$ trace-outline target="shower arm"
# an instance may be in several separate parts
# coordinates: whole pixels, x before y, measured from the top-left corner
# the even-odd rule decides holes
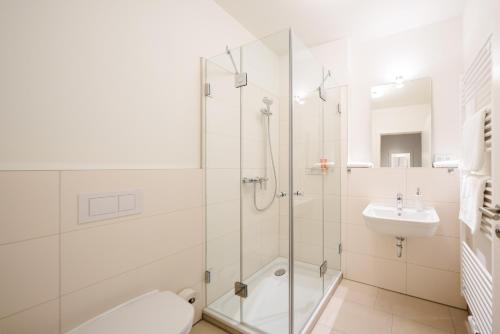
[[[235,72],[235,74],[239,74],[239,71],[238,70],[235,62],[231,52],[228,45],[227,47],[226,45],[226,53],[228,54],[234,68]]]

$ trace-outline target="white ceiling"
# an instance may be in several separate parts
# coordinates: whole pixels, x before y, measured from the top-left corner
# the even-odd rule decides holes
[[[310,46],[349,36],[367,39],[383,36],[456,17],[461,15],[465,0],[215,0],[218,4],[234,17],[247,29],[257,37],[262,37],[282,29],[291,27],[304,42]]]

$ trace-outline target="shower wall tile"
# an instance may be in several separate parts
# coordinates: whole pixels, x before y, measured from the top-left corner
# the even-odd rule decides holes
[[[240,198],[240,169],[207,169],[205,174],[206,190],[206,200],[208,205],[224,202],[236,200]]]
[[[448,173],[448,169],[420,168],[402,169],[380,168],[354,169],[347,175],[348,189],[345,206],[345,218],[342,232],[342,242],[346,251],[342,257],[346,277],[351,279],[446,304],[459,307],[464,305],[456,279],[459,274],[459,237],[458,204],[459,181],[457,172]],[[396,193],[401,191],[404,195],[404,206],[413,206],[417,187],[421,188],[426,205],[435,207],[440,217],[440,223],[435,236],[427,238],[407,238],[403,244],[403,257],[397,258],[394,238],[374,233],[366,227],[362,212],[369,203],[373,202],[394,206]],[[403,276],[394,267],[394,263],[401,263],[408,272]],[[434,278],[444,289],[438,293],[436,286],[431,283]]]
[[[22,241],[28,239],[57,234],[59,231],[59,205],[58,201],[59,181],[59,172],[7,172],[0,172],[0,215],[1,219],[0,230],[0,244]]]
[[[236,169],[240,168],[240,136],[230,136],[218,134],[208,133],[207,132],[205,146],[206,144],[206,168],[210,169],[213,168],[236,168]]]
[[[237,199],[209,205],[206,208],[206,221],[211,223],[206,227],[207,240],[211,240],[217,238],[235,231],[240,231],[240,201]]]

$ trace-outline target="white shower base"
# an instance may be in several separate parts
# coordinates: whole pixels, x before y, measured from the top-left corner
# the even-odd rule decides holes
[[[237,323],[241,323],[264,332],[275,334],[288,333],[288,301],[289,289],[288,284],[289,280],[288,259],[284,258],[277,258],[254,274],[245,282],[248,286],[248,297],[244,299],[235,296],[233,289],[206,307],[207,314],[217,317],[219,321],[224,322],[224,317],[231,319]],[[323,298],[323,294],[340,276],[340,271],[329,269],[324,278],[320,278],[318,266],[295,261],[294,270],[294,317],[295,328],[301,329],[311,316],[319,302]],[[277,276],[273,273],[280,268],[286,269],[286,273],[281,276]],[[240,316],[243,311],[243,317]]]

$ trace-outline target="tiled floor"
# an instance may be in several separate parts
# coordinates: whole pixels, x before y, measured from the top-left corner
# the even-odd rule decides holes
[[[465,322],[468,314],[461,310],[393,292],[367,285],[344,279],[333,296],[315,328],[313,334],[333,333],[338,334],[439,334],[451,333],[462,334],[467,334]]]
[[[341,283],[314,329],[313,334],[446,334],[454,333],[459,334],[467,334],[465,322],[468,315],[465,311],[427,301],[344,279]],[[202,320],[193,327],[192,334],[224,334],[225,332]]]

